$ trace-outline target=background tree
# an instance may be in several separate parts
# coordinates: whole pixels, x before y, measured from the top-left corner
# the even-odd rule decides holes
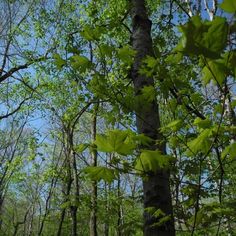
[[[1,104],[0,128],[1,132],[0,153],[1,233],[5,235],[97,235],[143,235],[143,222],[145,234],[173,234],[180,235],[222,235],[235,233],[235,120],[235,16],[236,8],[233,1],[225,0],[221,3],[214,1],[135,1],[117,0],[77,1],[72,0],[38,1],[2,1],[1,42],[2,71],[0,76]],[[96,129],[91,140],[94,110],[98,104]],[[154,183],[156,188],[147,189]],[[145,221],[141,215],[145,211]]]

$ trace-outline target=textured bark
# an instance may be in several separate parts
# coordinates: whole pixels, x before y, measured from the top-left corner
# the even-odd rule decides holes
[[[66,169],[67,174],[66,179],[66,183],[64,183],[65,185],[63,186],[64,190],[63,191],[65,195],[65,199],[64,202],[68,202],[71,189],[73,180],[72,181],[71,174],[71,170],[70,161],[67,157],[64,165]],[[61,236],[62,234],[62,228],[64,220],[66,213],[66,208],[63,208],[61,212],[60,220],[58,224],[59,224],[56,236]]]
[[[122,217],[122,204],[121,189],[121,185],[120,187],[121,183],[120,176],[118,177],[117,190],[118,206],[118,213],[117,228],[117,236],[121,236],[123,235],[122,230],[122,224],[123,226]]]
[[[169,172],[165,170],[160,170],[156,173],[150,173],[148,178],[143,181],[144,201],[144,208],[154,207],[157,209],[161,209],[166,215],[170,215],[172,219],[161,225],[162,226],[152,225],[158,222],[158,218],[153,217],[145,211],[144,216],[144,236],[170,236],[175,235],[173,216],[172,211],[171,196],[169,184]],[[145,86],[153,86],[154,84],[153,78],[147,78],[146,76],[140,75],[139,70],[142,64],[142,60],[147,56],[154,56],[151,35],[151,22],[148,18],[146,11],[144,0],[131,0],[131,13],[133,29],[132,30],[132,44],[133,48],[136,52],[135,60],[134,61],[131,74],[134,85],[135,94],[139,96],[141,89]],[[162,138],[160,131],[160,121],[157,101],[156,100],[145,104],[145,108],[138,105],[137,103],[136,116],[136,124],[139,133],[142,133],[154,140],[163,141]],[[161,144],[157,145],[153,143],[148,148],[153,150],[156,149],[160,150],[165,154],[165,145],[162,141]]]
[[[74,206],[73,204],[70,208],[72,221],[72,236],[77,236],[77,215],[79,199],[79,183],[77,167],[76,160],[75,152],[74,154],[71,150],[72,165],[73,179],[74,185],[74,189],[73,193],[74,197]]]
[[[109,210],[109,203],[108,194],[109,188],[109,184],[105,183],[105,200],[106,210],[106,214],[108,214]],[[107,217],[105,222],[104,229],[104,236],[109,236],[109,218]]]
[[[90,236],[96,236],[98,235],[97,230],[97,190],[97,181],[93,181],[92,186],[92,195],[91,204],[90,223]],[[97,103],[94,108],[94,112],[93,116],[91,134],[93,142],[94,140],[95,142],[97,130],[97,114],[99,106],[99,103]],[[92,164],[93,166],[97,166],[97,150],[95,149],[93,149],[91,154],[92,158]]]
[[[73,236],[77,236],[77,207],[75,206],[71,206],[70,208],[72,223],[72,230],[71,235]]]
[[[50,203],[53,192],[54,189],[57,182],[57,178],[55,178],[53,177],[51,181],[48,195],[46,199],[45,206],[45,211],[43,215],[42,219],[40,223],[38,235],[36,236],[41,236],[43,232],[45,222],[47,217],[49,213],[50,207]]]
[[[2,229],[2,225],[3,221],[2,222],[3,208],[4,196],[2,192],[2,190],[0,190],[0,231]]]

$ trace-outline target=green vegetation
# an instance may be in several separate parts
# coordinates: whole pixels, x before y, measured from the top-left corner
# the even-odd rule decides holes
[[[28,236],[32,235],[51,236],[79,235],[84,236],[132,236],[179,235],[183,236],[204,235],[236,235],[236,25],[236,0],[187,0],[172,0],[168,1],[148,0],[2,0],[0,4],[0,201],[0,235]]]

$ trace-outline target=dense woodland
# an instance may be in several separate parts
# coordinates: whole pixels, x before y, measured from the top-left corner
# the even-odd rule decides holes
[[[236,0],[40,0],[0,0],[0,197],[0,235],[7,236],[68,236],[151,236],[236,235],[236,53]]]

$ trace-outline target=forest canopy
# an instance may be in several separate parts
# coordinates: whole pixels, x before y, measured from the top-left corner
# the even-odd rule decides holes
[[[85,0],[0,0],[0,7],[0,225],[0,235],[28,236],[32,235],[83,236],[151,236],[236,235],[236,36],[236,0],[230,0]]]

